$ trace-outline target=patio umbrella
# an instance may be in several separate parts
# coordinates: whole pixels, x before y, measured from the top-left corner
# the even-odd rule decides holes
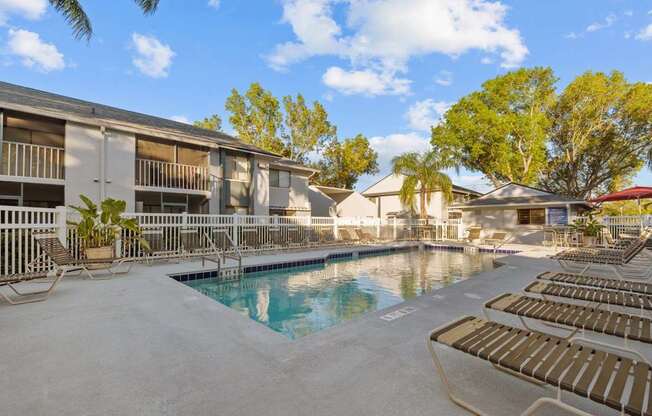
[[[643,199],[652,198],[652,187],[636,186],[620,191],[604,195],[603,195],[590,201],[591,202],[598,203],[618,201],[637,200],[638,204],[639,216],[641,213],[641,204],[640,200]]]

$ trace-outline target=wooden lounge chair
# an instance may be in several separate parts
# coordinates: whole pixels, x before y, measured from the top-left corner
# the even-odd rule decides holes
[[[344,228],[340,228],[338,231],[343,242],[347,244],[355,244],[360,242],[360,241],[357,237],[357,236],[352,235],[350,231],[348,229]]]
[[[141,236],[148,244],[148,248],[144,249],[145,255],[145,260],[147,264],[151,264],[155,260],[159,260],[163,259],[168,260],[178,257],[180,253],[177,248],[171,249],[166,247],[166,243],[163,228],[143,228],[141,232]]]
[[[377,243],[381,240],[379,240],[375,237],[369,233],[364,231],[361,229],[357,228],[353,230],[358,239],[359,240],[364,243]]]
[[[320,237],[320,244],[325,245],[331,245],[338,244],[338,242],[334,235],[332,229],[328,228],[329,229],[323,228],[325,229],[321,229],[319,233]]]
[[[467,233],[466,240],[470,243],[472,243],[477,240],[481,240],[481,236],[482,228],[480,227],[469,227],[467,231]]]
[[[100,270],[106,270],[112,275],[125,274],[129,272],[133,264],[133,259],[123,258],[116,258],[92,260],[86,259],[74,259],[71,254],[61,243],[56,234],[52,233],[37,233],[33,237],[44,253],[43,256],[47,257],[55,263],[57,275],[62,274],[61,278],[66,274],[72,272],[85,272],[89,278],[94,280],[110,278],[112,276],[97,278],[88,267],[92,266],[93,271]],[[126,270],[116,271],[114,269],[124,265],[124,263],[128,263]],[[42,261],[38,258],[33,261]]]
[[[538,275],[537,279],[566,284],[581,286],[586,286],[605,289],[646,294],[652,294],[652,284],[639,281],[624,280],[619,278],[611,278],[595,276],[590,276],[573,273],[563,272],[557,272],[547,271]]]
[[[652,345],[652,320],[638,315],[633,315],[575,304],[564,303],[517,294],[506,293],[498,296],[485,303],[485,310],[493,310],[515,315],[519,317],[525,329],[532,330],[522,318],[529,318],[551,324],[558,324],[567,326],[570,333],[565,339],[583,339],[576,336],[579,331],[589,331],[599,334],[609,335],[625,340],[633,340]],[[634,354],[640,354],[635,350],[629,347],[627,341],[619,348],[626,349]],[[600,344],[607,348],[613,345],[592,341],[596,344]],[[641,359],[648,360],[641,355]]]
[[[0,295],[9,303],[13,305],[45,301],[55,289],[64,276],[64,273],[55,274],[54,278],[47,289],[28,292],[22,292],[15,286],[21,283],[32,282],[36,280],[44,278],[48,276],[43,272],[35,272],[31,273],[0,276]],[[2,287],[8,287],[13,293],[13,295],[8,295],[2,291]]]
[[[570,392],[629,415],[652,415],[652,402],[649,398],[649,392],[652,387],[651,377],[652,369],[648,363],[625,351],[617,353],[604,351],[592,347],[588,341],[572,342],[548,334],[520,329],[468,315],[432,331],[427,338],[427,345],[438,373],[450,399],[458,405],[475,414],[484,415],[482,411],[454,394],[434,345],[438,343],[481,359],[522,377],[533,379],[557,389],[557,398],[544,397],[537,399],[521,415],[528,416],[547,406],[582,416],[592,415],[562,401],[561,391]]]
[[[642,310],[652,310],[652,295],[647,295],[618,291],[566,285],[541,281],[536,281],[527,286],[523,291],[538,294],[544,296],[562,297],[577,300],[586,301],[590,303],[611,305]]]
[[[618,276],[622,278],[628,277],[633,278],[650,278],[652,275],[652,254],[646,247],[649,237],[649,233],[633,242],[625,249],[590,249],[584,248],[565,250],[551,257],[559,262],[560,266],[565,270],[570,271],[579,271],[580,274],[584,274],[592,267],[606,267],[610,269]]]
[[[482,240],[482,244],[497,246],[504,244],[507,240],[508,233],[506,232],[495,232],[488,238],[486,238]]]

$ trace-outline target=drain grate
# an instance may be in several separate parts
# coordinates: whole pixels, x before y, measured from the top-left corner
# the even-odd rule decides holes
[[[406,307],[399,309],[384,315],[379,318],[387,322],[390,322],[397,319],[408,315],[418,310],[414,307]]]

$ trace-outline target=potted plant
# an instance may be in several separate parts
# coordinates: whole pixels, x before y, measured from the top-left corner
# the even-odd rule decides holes
[[[579,232],[583,235],[583,239],[584,245],[589,247],[596,245],[597,239],[601,231],[604,226],[600,224],[598,220],[594,218],[593,214],[589,213],[582,219],[576,219],[571,226],[578,232]]]
[[[81,247],[87,259],[110,259],[115,257],[114,249],[116,240],[122,235],[123,230],[129,231],[130,235],[123,240],[123,244],[129,244],[133,241],[138,241],[146,247],[148,243],[141,238],[141,231],[136,219],[123,217],[126,207],[126,201],[108,198],[101,202],[99,207],[87,196],[79,195],[85,207],[71,206],[80,216],[79,222],[70,221],[67,223],[75,229],[80,240]]]

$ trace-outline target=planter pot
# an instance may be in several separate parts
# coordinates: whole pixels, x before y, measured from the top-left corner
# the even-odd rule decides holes
[[[591,247],[595,246],[597,238],[598,237],[592,236],[583,236],[583,242],[585,247]]]
[[[104,259],[111,260],[114,256],[114,251],[113,246],[103,246],[105,247],[90,248],[86,248],[84,251],[87,259],[92,260],[99,260]],[[87,268],[94,269],[103,268],[104,264],[98,264],[96,265],[92,265]],[[107,265],[111,263],[110,261],[107,261]]]

